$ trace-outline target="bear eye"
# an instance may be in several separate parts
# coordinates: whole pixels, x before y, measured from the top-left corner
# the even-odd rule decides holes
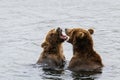
[[[55,35],[53,33],[49,36],[53,37]]]

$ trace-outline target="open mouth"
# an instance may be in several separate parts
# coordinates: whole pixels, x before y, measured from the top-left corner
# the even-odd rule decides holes
[[[67,40],[68,37],[67,36],[62,34],[62,29],[61,28],[57,28],[57,32],[59,33],[61,39],[66,40]]]
[[[67,40],[68,37],[65,35],[61,34],[60,37],[61,39],[66,40]]]

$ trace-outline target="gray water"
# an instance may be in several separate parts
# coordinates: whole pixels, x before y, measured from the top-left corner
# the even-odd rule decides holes
[[[120,26],[120,0],[0,0],[0,60],[0,80],[120,80]],[[61,73],[53,73],[53,74],[45,72],[35,64],[39,56],[42,51],[42,49],[40,46],[44,39],[46,34],[49,30],[53,28],[58,28],[56,27],[60,27],[63,29],[67,28],[80,27],[87,29],[92,28],[96,31],[95,32],[93,36],[95,50],[101,55],[104,65],[105,65],[103,69],[102,74],[97,74],[86,76],[75,76],[68,70],[66,70]],[[64,45],[64,53],[68,62],[69,62],[72,56],[72,47],[69,43],[65,42]]]

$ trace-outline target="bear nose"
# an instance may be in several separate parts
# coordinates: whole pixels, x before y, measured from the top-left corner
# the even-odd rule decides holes
[[[60,27],[58,27],[57,30],[60,30]]]
[[[62,32],[62,30],[59,26],[57,29],[57,32]]]
[[[65,28],[65,32],[67,32],[67,28]]]

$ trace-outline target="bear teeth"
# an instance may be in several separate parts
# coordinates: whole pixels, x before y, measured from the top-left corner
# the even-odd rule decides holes
[[[68,35],[66,41],[69,41],[70,37]]]
[[[67,38],[67,36],[63,35],[61,35],[60,38],[66,40]]]

